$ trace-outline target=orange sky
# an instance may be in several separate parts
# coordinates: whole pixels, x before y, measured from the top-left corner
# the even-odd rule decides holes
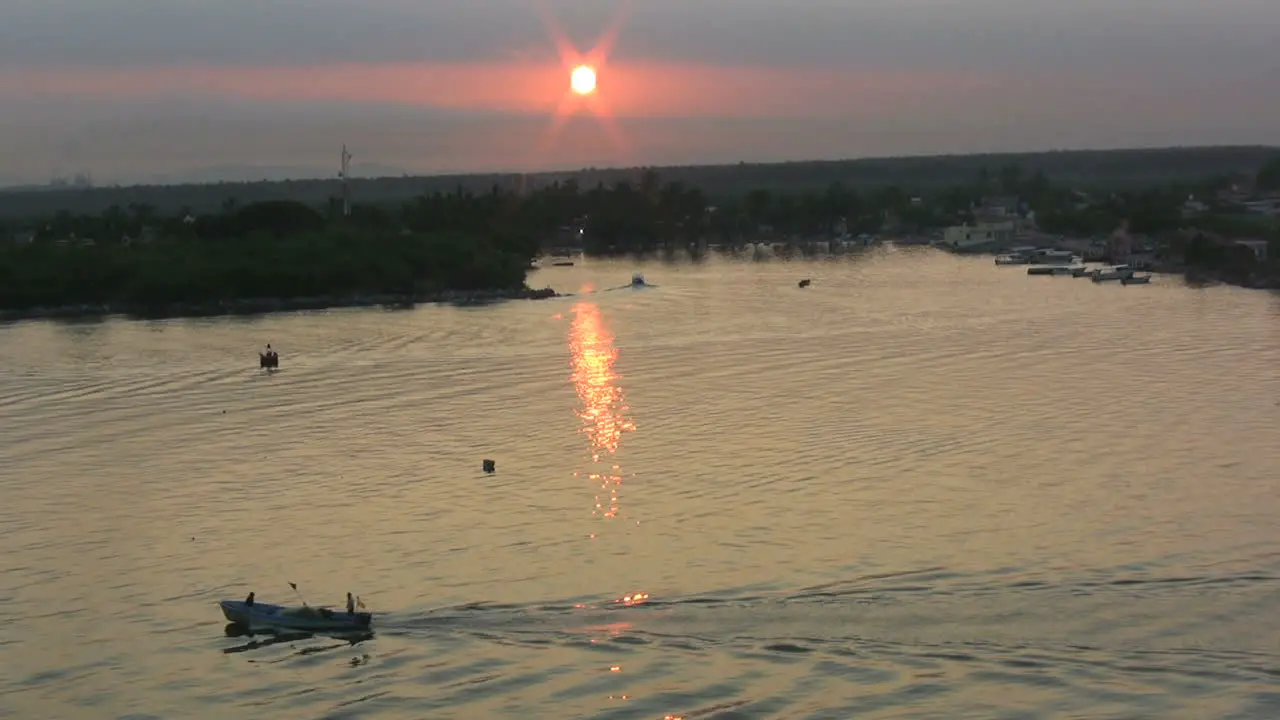
[[[416,171],[567,169],[592,165],[674,164],[1091,146],[1093,137],[1110,137],[1115,145],[1197,144],[1231,133],[1248,136],[1244,124],[1278,113],[1265,93],[1252,95],[1248,103],[1218,98],[1234,86],[1200,87],[1193,107],[1178,106],[1180,96],[1125,71],[1086,77],[1045,71],[877,70],[836,66],[735,66],[691,62],[615,61],[600,67],[598,95],[585,100],[568,94],[570,68],[546,61],[508,61],[438,63],[337,63],[308,66],[173,66],[106,68],[0,68],[0,131],[10,138],[11,162],[0,168],[0,178],[55,176],[61,168],[91,168],[97,177],[124,178],[224,163],[325,165],[327,150],[354,141],[359,161]],[[1239,112],[1226,118],[1216,108],[1231,105]],[[550,122],[557,111],[568,112],[567,123]],[[599,113],[617,122],[596,122]]]
[[[1276,0],[1076,0],[805,0],[789,4],[759,0],[483,0],[362,0],[303,0],[305,13],[288,2],[107,0],[7,0],[0,30],[0,185],[84,170],[103,178],[139,178],[226,163],[323,167],[327,176],[332,148],[348,141],[358,146],[357,162],[416,172],[593,164],[666,164],[1145,145],[1277,142],[1280,114],[1275,37],[1280,5]],[[581,52],[608,59],[599,69],[599,95],[564,106],[570,71],[555,61]],[[543,148],[548,119],[559,109],[586,119],[564,125],[564,143]],[[598,112],[617,118],[612,131],[591,117]],[[523,160],[508,146],[541,148]]]
[[[359,103],[378,102],[468,110],[525,113],[549,113],[561,102],[567,88],[569,71],[558,64],[490,63],[337,64],[306,67],[176,67],[129,69],[48,69],[0,72],[0,95],[25,94],[142,98],[187,93],[269,101],[316,100]],[[794,68],[738,67],[650,62],[643,64],[613,64],[600,67],[598,96],[587,102],[623,118],[686,117],[806,117],[843,115],[864,102],[904,101],[999,85],[996,77],[971,73],[856,71],[845,68]]]

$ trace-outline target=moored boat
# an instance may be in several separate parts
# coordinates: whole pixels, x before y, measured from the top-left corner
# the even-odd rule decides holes
[[[1136,284],[1145,284],[1149,283],[1151,279],[1151,274],[1145,275],[1131,275],[1124,277],[1120,280],[1123,285]]]
[[[1099,282],[1115,280],[1120,280],[1132,276],[1134,272],[1132,268],[1126,265],[1119,265],[1109,268],[1100,268],[1095,270],[1092,275],[1093,282]]]
[[[335,611],[327,608],[294,607],[237,600],[221,600],[218,605],[229,622],[248,627],[270,627],[300,630],[321,631],[366,630],[372,625],[372,613]]]
[[[1027,275],[1044,275],[1063,276],[1073,274],[1075,268],[1070,266],[1056,265],[1049,265],[1045,266],[1035,266],[1028,268]]]
[[[1040,249],[1028,257],[1030,262],[1039,265],[1072,265],[1077,261],[1077,257],[1075,253],[1068,250]]]
[[[1015,253],[999,255],[995,257],[995,264],[998,266],[1027,265],[1029,261],[1025,256]]]

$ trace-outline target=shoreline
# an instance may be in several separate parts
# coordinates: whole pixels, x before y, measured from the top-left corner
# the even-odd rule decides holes
[[[196,303],[186,302],[144,305],[134,303],[69,305],[23,309],[0,309],[0,323],[34,320],[82,319],[121,316],[130,319],[169,319],[263,315],[272,313],[364,307],[387,307],[407,309],[423,304],[480,305],[512,300],[537,300],[562,297],[551,288],[533,289],[526,286],[521,288],[473,290],[469,291],[453,290],[422,293],[395,293],[331,295],[289,298],[247,298]]]
[[[1159,275],[1181,276],[1185,283],[1192,286],[1202,286],[1218,284],[1252,290],[1280,290],[1280,273],[1263,269],[1259,272],[1254,272],[1245,277],[1230,274],[1223,271],[1193,266],[1169,260],[1155,260],[1143,271]],[[994,258],[1006,252],[1007,249],[960,250],[944,247],[938,247],[943,251],[959,256],[980,256]],[[1106,265],[1114,265],[1109,258],[1082,262]],[[1057,247],[1053,242],[1048,245]]]

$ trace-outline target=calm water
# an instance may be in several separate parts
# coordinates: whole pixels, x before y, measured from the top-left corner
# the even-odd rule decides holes
[[[657,287],[469,309],[362,310],[195,321],[13,324],[0,329],[0,715],[25,718],[345,717],[424,718],[1280,717],[1280,379],[1280,301],[1265,292],[1187,288],[1170,279],[1135,287],[1026,275],[1019,269],[924,252],[882,251],[852,262],[674,265],[599,261],[542,271],[530,280],[566,291],[622,285],[637,268]],[[215,600],[256,592],[262,601],[292,602],[291,581],[311,603],[341,604],[350,589],[379,614],[373,639],[228,637]],[[253,351],[267,341],[282,350],[282,370],[260,373]]]

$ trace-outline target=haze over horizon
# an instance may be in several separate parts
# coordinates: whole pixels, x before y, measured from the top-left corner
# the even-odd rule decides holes
[[[675,164],[1169,145],[1280,144],[1280,54],[1274,51],[1280,1],[1224,0],[1211,6],[1192,0],[1077,0],[1069,5],[1038,0],[867,0],[814,0],[786,5],[760,0],[705,0],[695,5],[662,0],[631,4],[588,0],[428,0],[368,0],[360,4],[321,0],[225,0],[221,4],[168,3],[162,7],[146,0],[9,0],[0,40],[0,184],[47,182],[54,175],[88,171],[100,182],[183,181],[204,168],[247,166],[337,170],[338,149],[345,141],[355,154],[355,166],[418,173],[548,170],[610,165]],[[604,37],[614,38],[606,58],[598,58],[599,92],[567,103],[568,71],[554,39],[559,35],[585,54]]]

